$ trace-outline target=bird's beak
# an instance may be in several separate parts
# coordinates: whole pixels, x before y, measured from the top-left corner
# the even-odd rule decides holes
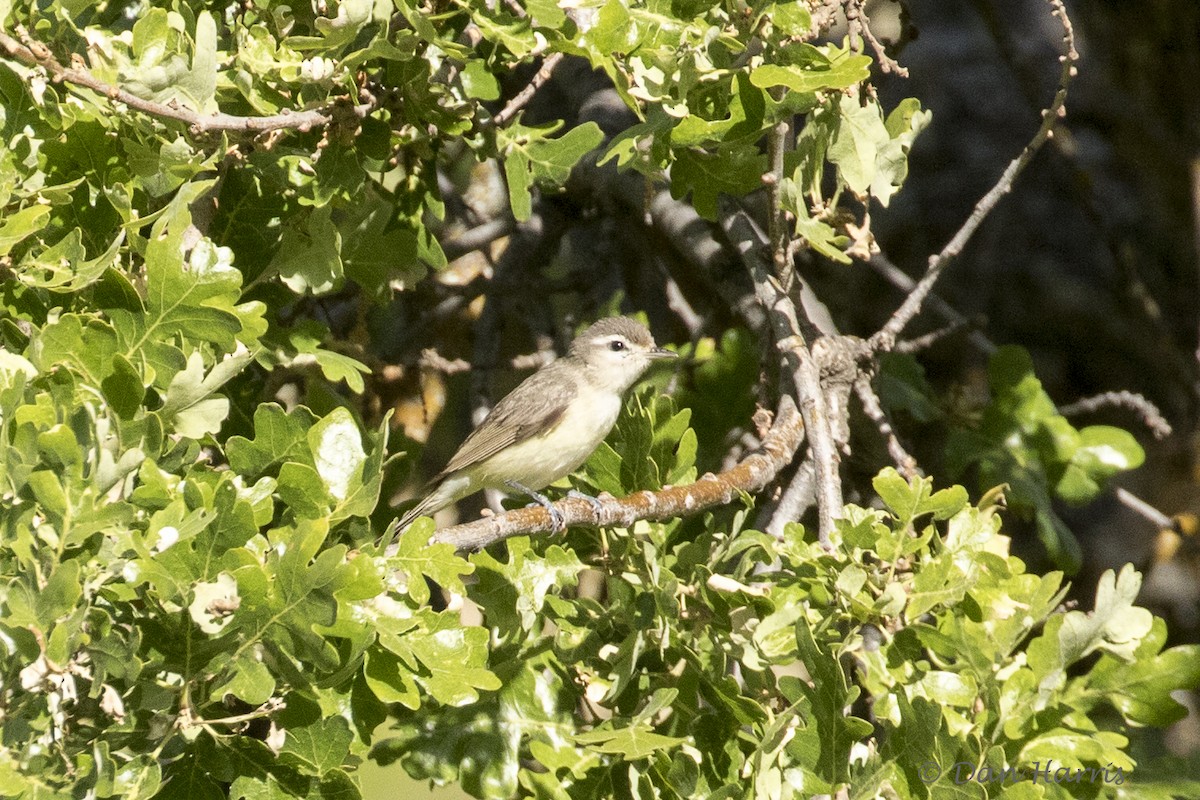
[[[653,359],[669,359],[678,358],[678,353],[666,349],[661,347],[656,347],[648,351],[647,355]]]

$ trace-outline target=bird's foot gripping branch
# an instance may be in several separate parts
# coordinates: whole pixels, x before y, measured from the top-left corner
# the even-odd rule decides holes
[[[609,317],[588,326],[574,339],[566,356],[550,362],[504,397],[472,432],[446,465],[429,483],[433,490],[400,518],[395,527],[401,531],[420,515],[433,513],[448,504],[485,487],[510,489],[534,498],[545,511],[556,531],[566,525],[566,518],[537,490],[568,475],[590,456],[613,428],[624,403],[624,395],[656,361],[678,357],[674,352],[657,346],[647,327],[628,317]]]

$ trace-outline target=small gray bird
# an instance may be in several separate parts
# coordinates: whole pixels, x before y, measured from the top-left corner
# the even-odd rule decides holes
[[[400,518],[395,530],[403,530],[419,516],[428,515],[482,488],[508,488],[532,497],[549,510],[557,530],[562,524],[561,518],[538,490],[577,469],[610,432],[622,408],[624,394],[657,359],[676,357],[676,353],[657,347],[650,332],[639,322],[622,316],[599,320],[581,333],[571,344],[568,355],[540,368],[500,401],[461,446],[444,469],[429,482],[432,492]]]

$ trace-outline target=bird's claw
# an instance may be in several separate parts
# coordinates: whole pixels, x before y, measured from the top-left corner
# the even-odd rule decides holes
[[[527,507],[541,506],[546,510],[551,520],[553,533],[558,533],[565,529],[565,520],[561,512],[553,506],[551,502],[545,495],[530,489],[515,481],[508,481],[507,486],[534,499],[535,503],[530,503]]]
[[[526,505],[526,508],[541,507],[545,509],[550,517],[552,525],[552,532],[558,533],[565,529],[565,521],[561,512],[546,498],[543,495],[540,499]]]
[[[594,510],[597,515],[603,510],[603,503],[597,498],[575,489],[570,489],[567,493],[567,497],[579,499],[586,501],[591,504]]]

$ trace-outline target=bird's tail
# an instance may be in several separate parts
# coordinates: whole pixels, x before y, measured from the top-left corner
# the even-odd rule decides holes
[[[420,516],[431,515],[468,493],[473,488],[470,479],[464,476],[454,475],[441,481],[439,485],[416,505],[403,514],[395,524],[384,534],[383,543],[386,547],[393,538],[402,533]]]
[[[395,531],[401,532],[411,525],[418,517],[435,513],[447,503],[442,502],[436,491],[423,499],[415,506],[403,514],[395,525]]]
[[[431,510],[430,497],[426,497],[419,503],[396,520],[386,529],[380,540],[380,545],[385,549],[389,548],[400,535],[420,516],[427,513],[432,513],[435,509]]]

